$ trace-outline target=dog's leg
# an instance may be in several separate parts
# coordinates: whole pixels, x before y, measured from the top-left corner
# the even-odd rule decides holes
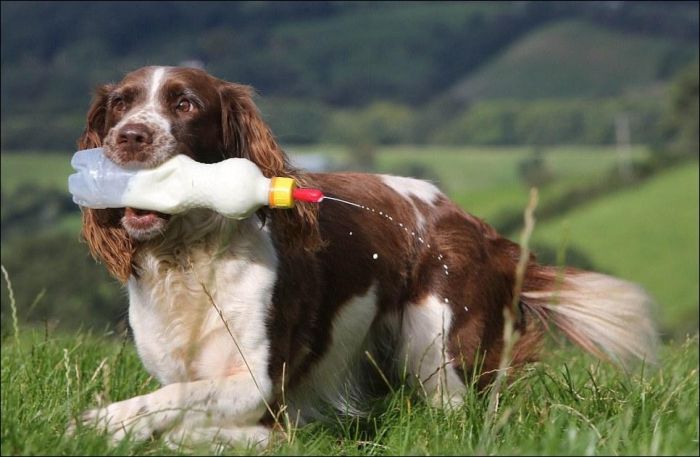
[[[84,425],[95,425],[105,428],[115,441],[119,441],[128,434],[135,439],[142,440],[149,438],[153,434],[167,431],[179,423],[189,429],[212,426],[244,425],[256,423],[264,413],[266,404],[271,396],[271,383],[265,374],[259,372],[254,379],[248,372],[223,378],[171,384],[149,394],[114,403],[106,407],[88,411],[82,415],[81,420]]]
[[[219,454],[226,448],[234,445],[249,446],[258,449],[262,449],[268,444],[268,440],[270,436],[270,429],[264,426],[228,427],[224,428],[220,427],[209,427],[189,429],[184,425],[180,425],[163,436],[164,442],[170,449],[177,451],[196,451],[198,446],[204,447]]]
[[[449,354],[447,347],[448,336],[452,319],[452,311],[448,305],[435,296],[430,296],[423,301],[413,304],[408,304],[404,310],[401,332],[401,338],[402,342],[400,356],[410,381],[417,383],[419,387],[434,406],[455,405],[461,403],[465,387],[454,367],[454,361]]]

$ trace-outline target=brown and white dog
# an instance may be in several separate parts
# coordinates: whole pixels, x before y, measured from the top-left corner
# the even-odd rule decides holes
[[[359,206],[324,201],[319,205],[299,204],[292,210],[259,209],[257,216],[241,221],[227,219],[204,208],[173,216],[132,208],[100,210],[83,209],[83,235],[91,252],[128,288],[130,322],[138,352],[147,370],[164,385],[159,390],[84,413],[82,423],[105,425],[115,440],[128,433],[140,440],[163,432],[169,442],[266,442],[277,411],[284,405],[291,418],[318,419],[330,408],[346,414],[362,414],[363,403],[390,382],[401,382],[401,372],[436,404],[458,404],[471,378],[486,387],[497,370],[503,344],[504,308],[512,306],[519,247],[479,219],[461,210],[430,183],[409,178],[353,173],[311,174],[292,168],[255,107],[249,87],[228,83],[193,68],[147,67],[128,74],[120,83],[99,88],[89,111],[86,128],[78,143],[80,148],[103,146],[108,157],[121,164],[136,162],[153,167],[180,153],[209,164],[231,157],[244,157],[256,163],[266,176],[286,176]],[[517,329],[521,335],[513,349],[513,367],[535,359],[548,321],[553,323],[571,339],[594,354],[624,362],[631,358],[653,359],[655,335],[647,310],[648,295],[632,284],[601,274],[541,266],[532,257],[528,263],[518,307]]]

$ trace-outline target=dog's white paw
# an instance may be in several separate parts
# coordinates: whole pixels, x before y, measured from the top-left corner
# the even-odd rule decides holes
[[[104,431],[109,435],[112,442],[116,443],[124,439],[127,435],[136,440],[147,440],[155,431],[157,415],[149,412],[145,403],[138,397],[128,400],[114,403],[102,408],[91,409],[82,413],[80,417],[70,423],[67,432],[73,436],[79,426],[94,428],[100,431]]]

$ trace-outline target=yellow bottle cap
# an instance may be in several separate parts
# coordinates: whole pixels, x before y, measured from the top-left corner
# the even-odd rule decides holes
[[[281,177],[273,177],[270,182],[269,195],[269,206],[272,208],[290,208],[294,207],[293,191],[296,187],[296,183],[293,178]]]

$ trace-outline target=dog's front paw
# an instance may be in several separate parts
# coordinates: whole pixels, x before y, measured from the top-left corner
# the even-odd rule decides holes
[[[197,453],[207,451],[218,455],[223,453],[231,447],[241,446],[260,452],[268,446],[272,430],[264,426],[231,426],[225,428],[214,426],[200,428],[194,427],[177,426],[164,435],[164,443],[170,450],[187,453]]]
[[[79,427],[89,427],[106,432],[113,443],[119,442],[128,435],[135,440],[146,440],[155,432],[145,403],[137,397],[132,399],[111,404],[106,407],[93,409],[86,411],[69,424],[67,432],[73,436]]]

